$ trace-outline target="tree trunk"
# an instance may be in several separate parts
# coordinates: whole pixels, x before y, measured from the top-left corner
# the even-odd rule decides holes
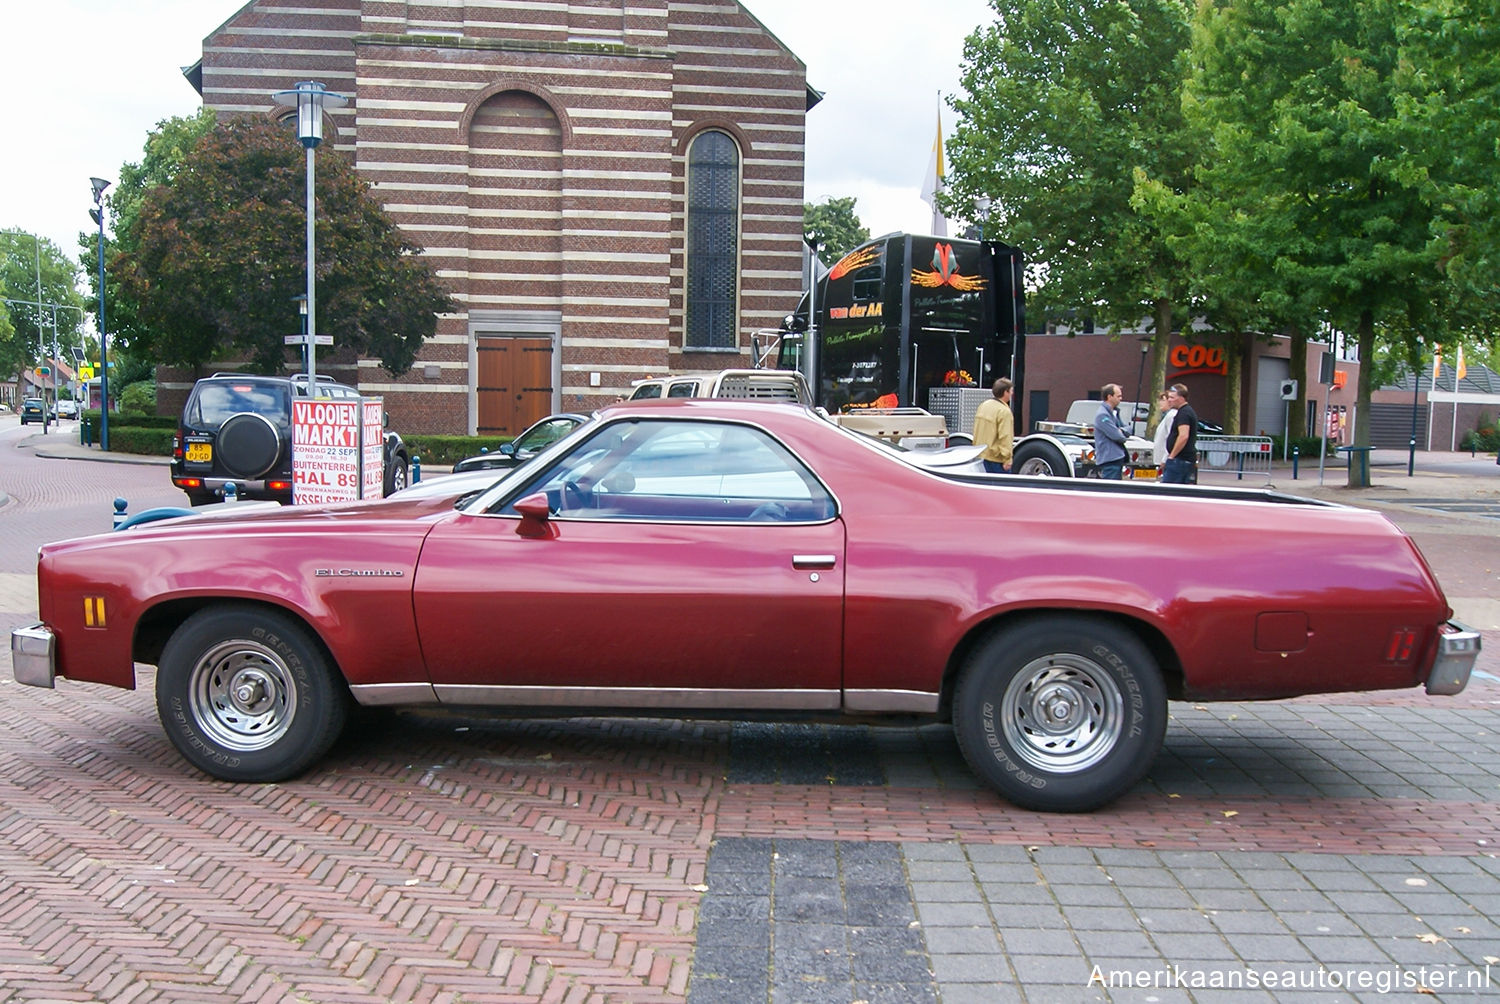
[[[1153,347],[1149,388],[1142,391],[1142,398],[1153,405],[1146,432],[1146,438],[1153,437],[1161,416],[1154,406],[1158,392],[1164,389],[1172,326],[1173,300],[1163,298],[1155,301],[1155,333],[1152,340]]]
[[[1358,419],[1356,425],[1354,446],[1368,448],[1370,444],[1370,424],[1369,417],[1374,367],[1371,362],[1375,359],[1374,346],[1375,336],[1372,311],[1367,308],[1359,316],[1357,332],[1359,357],[1361,362],[1356,406]],[[1355,461],[1349,464],[1348,487],[1361,488],[1370,486],[1369,464]],[[1369,452],[1362,454],[1367,459]],[[1354,453],[1350,459],[1360,455]]]
[[[1289,411],[1287,435],[1289,439],[1305,438],[1307,434],[1306,414],[1307,410],[1306,405],[1308,395],[1307,362],[1307,337],[1297,324],[1289,326],[1288,333],[1290,340],[1290,376],[1297,381],[1298,391]]]
[[[1235,331],[1225,336],[1223,341],[1226,363],[1226,378],[1225,411],[1222,424],[1226,435],[1235,436],[1240,435],[1242,426],[1241,414],[1243,358],[1245,353],[1245,341],[1241,332]]]

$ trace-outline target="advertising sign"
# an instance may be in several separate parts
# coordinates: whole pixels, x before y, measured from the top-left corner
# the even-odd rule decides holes
[[[293,401],[292,471],[294,504],[317,504],[380,497],[383,475],[382,400],[344,399],[297,399]],[[374,413],[373,464],[367,462],[366,421],[372,407]],[[363,471],[366,467],[373,467],[373,480]],[[367,486],[372,483],[375,491],[370,492]]]
[[[361,398],[363,439],[361,459],[362,467],[362,498],[379,499],[383,497],[384,479],[384,431],[383,400],[379,398]]]

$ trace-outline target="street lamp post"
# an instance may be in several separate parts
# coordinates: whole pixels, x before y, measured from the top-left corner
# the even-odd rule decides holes
[[[979,239],[982,243],[984,239],[984,234],[988,216],[992,201],[988,196],[980,196],[974,201],[975,212],[979,226]]]
[[[1136,413],[1132,415],[1131,431],[1134,435],[1136,417],[1139,413],[1142,402],[1140,392],[1143,380],[1144,366],[1147,357],[1150,351],[1150,339],[1141,338],[1140,343],[1141,356],[1138,371],[1138,377],[1133,407]],[[1147,414],[1148,425],[1150,420],[1150,411],[1148,407]]]
[[[91,182],[95,207],[89,214],[99,227],[98,241],[99,293],[97,318],[100,348],[101,411],[100,447],[103,452],[109,452],[109,430],[108,417],[109,407],[107,337],[105,306],[105,277],[104,254],[105,232],[105,211],[102,199],[104,190],[110,185],[109,181],[93,176]]]
[[[303,336],[309,392],[316,386],[315,346],[316,342],[315,279],[315,151],[323,137],[322,109],[343,107],[348,98],[327,90],[321,82],[303,81],[297,83],[294,90],[277,92],[272,97],[280,103],[296,106],[298,137],[305,149],[306,169],[306,296],[307,326]]]

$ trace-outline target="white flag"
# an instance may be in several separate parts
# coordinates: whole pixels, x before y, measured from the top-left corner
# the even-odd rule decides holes
[[[945,191],[945,166],[941,125],[941,113],[939,108],[936,133],[932,148],[921,197],[932,209],[931,234],[935,236],[948,236],[948,222],[939,207],[936,200],[937,195]]]

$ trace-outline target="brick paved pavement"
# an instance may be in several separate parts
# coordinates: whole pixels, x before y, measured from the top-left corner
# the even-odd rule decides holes
[[[1015,810],[976,786],[947,730],[610,720],[529,721],[369,715],[315,772],[288,784],[237,787],[194,775],[168,745],[155,718],[149,668],[133,693],[61,681],[55,693],[17,686],[0,667],[0,1000],[252,1001],[982,1001],[1377,1000],[1382,980],[1414,999],[1417,979],[1440,999],[1494,997],[1493,988],[1451,989],[1442,981],[1479,978],[1499,951],[1500,760],[1495,757],[1500,660],[1493,633],[1482,679],[1457,700],[1401,693],[1257,704],[1175,705],[1165,751],[1146,781],[1114,806],[1089,816],[1048,816]],[[115,492],[140,505],[178,503],[159,471],[37,459],[11,446],[0,434],[0,620],[8,628],[35,611],[29,568],[37,540],[104,528]],[[1392,516],[1413,530],[1460,609],[1494,594],[1500,551],[1485,519],[1396,504]],[[1192,981],[1246,979],[1248,974],[1324,982],[1315,990],[1193,990]],[[1101,985],[1111,971],[1162,984],[1147,990]]]

